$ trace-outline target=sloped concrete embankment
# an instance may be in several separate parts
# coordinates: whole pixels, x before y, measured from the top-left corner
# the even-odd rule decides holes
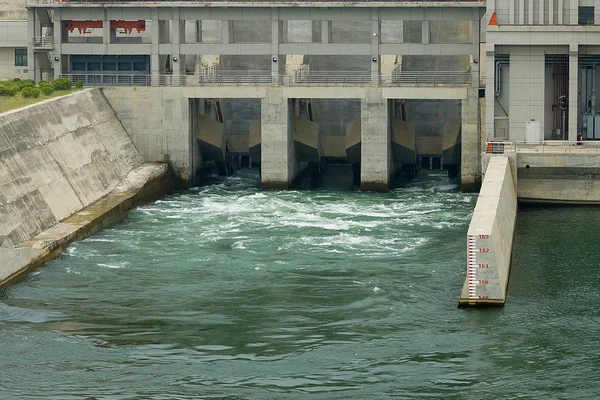
[[[145,164],[102,93],[99,89],[91,89],[5,113],[0,116],[0,285],[4,285],[26,272],[57,256],[64,247],[124,218],[128,210],[143,202],[154,200],[170,189],[170,175],[166,165],[157,163]]]
[[[468,231],[467,244],[467,276],[460,296],[459,305],[468,306],[503,305],[505,301],[510,268],[517,209],[517,201],[515,185],[508,158],[504,156],[493,156],[490,160]]]

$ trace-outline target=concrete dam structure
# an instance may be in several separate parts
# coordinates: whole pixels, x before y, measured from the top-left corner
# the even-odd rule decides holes
[[[326,161],[352,163],[364,189],[387,191],[398,168],[417,170],[422,158],[438,160],[437,167],[460,175],[464,190],[476,190],[481,173],[479,158],[479,73],[480,21],[486,4],[474,1],[434,2],[409,1],[400,5],[394,2],[340,4],[332,1],[326,8],[309,3],[182,2],[176,6],[161,1],[139,3],[134,7],[121,3],[66,2],[49,4],[33,2],[28,4],[28,24],[32,38],[28,51],[34,63],[30,69],[32,79],[63,76],[92,85],[104,86],[107,97],[146,160],[170,162],[180,185],[195,183],[207,163],[226,163],[232,157],[247,156],[260,167],[263,187],[287,187],[309,163],[318,172]],[[444,123],[461,120],[460,151],[445,161]],[[414,127],[399,136],[395,120],[399,103],[403,108],[402,122]],[[205,104],[221,104],[219,118],[209,117]],[[210,128],[200,128],[205,116],[221,125]],[[349,124],[359,121],[360,129],[347,133]],[[207,132],[215,129],[223,131],[215,136]],[[310,115],[303,109],[309,103]]]
[[[145,163],[128,136],[100,89],[92,89],[0,114],[0,258],[0,286],[18,277],[29,269],[39,266],[58,255],[71,241],[81,239],[105,227],[120,221],[126,216],[129,209],[140,203],[158,198],[170,189],[170,177],[166,164]]]

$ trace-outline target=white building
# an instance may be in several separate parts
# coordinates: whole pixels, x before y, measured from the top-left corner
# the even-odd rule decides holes
[[[4,20],[0,22],[0,80],[6,79],[17,78],[27,79],[28,75],[27,38],[27,20]]]
[[[486,49],[486,137],[514,141],[526,140],[528,125],[531,133],[539,125],[539,138],[544,140],[566,138],[575,141],[580,131],[586,139],[600,139],[600,118],[596,117],[600,110],[595,98],[599,83],[597,67],[600,63],[600,2],[596,0],[487,0],[486,27],[487,44]]]

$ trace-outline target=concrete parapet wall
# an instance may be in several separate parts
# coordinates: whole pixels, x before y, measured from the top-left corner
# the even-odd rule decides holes
[[[110,87],[103,89],[104,94],[121,122],[127,133],[146,162],[169,162],[173,170],[178,185],[186,186],[193,180],[192,149],[192,143],[190,131],[189,99],[184,97],[182,88],[176,87]],[[208,98],[208,96],[199,96],[199,98]]]
[[[515,178],[515,185],[518,201],[523,202],[569,204],[600,204],[600,154],[579,152],[586,150],[584,145],[575,147],[566,145],[560,148],[551,148],[553,152],[530,152],[509,153],[505,155],[508,159],[512,174]],[[484,170],[494,155],[484,154],[482,158]]]
[[[143,161],[100,89],[92,89],[39,103],[17,110],[4,113],[0,117],[0,247],[13,247],[103,197],[116,187],[123,178],[134,168],[141,165]]]
[[[506,293],[511,262],[512,248],[516,220],[517,206],[517,199],[511,171],[508,158],[503,156],[493,156],[489,161],[484,180],[468,231],[467,260],[467,275],[459,301],[460,305],[500,305],[505,303]]]
[[[518,153],[516,159],[516,167],[518,179],[517,194],[519,201],[532,202],[555,203],[591,204],[600,204],[600,154],[584,154],[570,153],[562,154]]]

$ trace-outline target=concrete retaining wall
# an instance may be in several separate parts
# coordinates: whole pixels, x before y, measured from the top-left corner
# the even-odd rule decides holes
[[[479,196],[468,231],[467,260],[467,275],[459,301],[460,305],[478,306],[483,305],[501,305],[505,303],[505,299],[511,262],[512,248],[516,220],[517,206],[517,199],[511,171],[508,158],[504,156],[492,156],[489,161]]]
[[[113,191],[92,204],[57,223],[28,240],[19,244],[19,248],[0,248],[0,256],[2,260],[0,267],[0,287],[10,284],[24,276],[30,271],[59,256],[62,251],[73,241],[81,240],[107,227],[120,222],[127,217],[129,210],[139,205],[156,200],[172,189],[172,179],[167,164],[151,163],[141,165],[130,172],[127,176]]]
[[[518,202],[566,204],[600,204],[600,154],[595,153],[583,146],[569,149],[565,144],[562,148],[558,142],[557,147],[545,152],[541,149],[539,153],[532,152],[508,153],[509,164],[514,178]],[[485,170],[493,155],[483,154],[482,161]]]
[[[578,204],[600,204],[600,154],[538,154],[518,153],[516,163],[516,167],[518,178],[518,187],[517,194],[519,201],[530,202]]]
[[[91,89],[40,103],[0,115],[0,247],[12,247],[28,239],[106,195],[134,168],[142,164],[143,160],[126,133],[100,89]]]
[[[189,99],[182,96],[182,89],[178,87],[111,87],[103,89],[104,94],[133,142],[146,162],[169,162],[179,185],[185,186],[193,181],[193,172],[196,167],[192,165],[192,137],[190,130]]]

